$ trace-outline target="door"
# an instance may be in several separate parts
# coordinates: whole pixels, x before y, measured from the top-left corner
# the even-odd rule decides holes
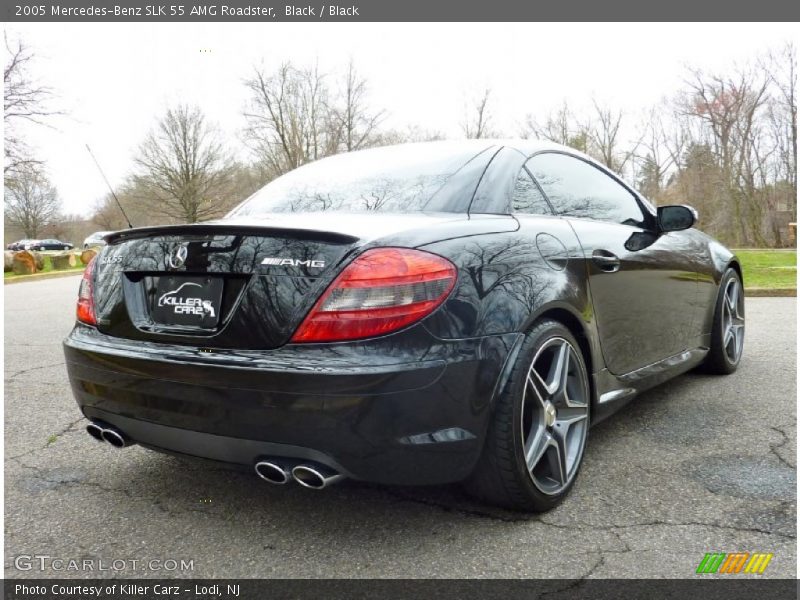
[[[688,347],[697,292],[696,275],[689,262],[681,257],[684,236],[680,233],[657,234],[655,215],[643,206],[635,194],[609,173],[587,161],[565,153],[548,152],[533,156],[527,164],[557,214],[566,218],[576,232],[584,253],[596,320],[606,366],[616,375],[622,375],[679,353]]]

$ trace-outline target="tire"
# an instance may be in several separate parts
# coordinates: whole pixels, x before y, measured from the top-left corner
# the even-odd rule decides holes
[[[710,350],[703,365],[703,370],[708,373],[726,375],[736,371],[740,363],[743,349],[745,330],[744,296],[742,280],[734,268],[729,268],[722,277],[716,302],[712,327]],[[735,303],[731,300],[735,293]]]
[[[466,490],[483,501],[499,506],[516,510],[540,512],[552,509],[566,497],[575,481],[581,464],[588,434],[591,400],[589,378],[580,347],[568,329],[554,320],[546,319],[538,322],[529,330],[514,364],[506,387],[498,396],[482,454],[471,476],[465,483]],[[526,454],[530,456],[533,468],[529,470]],[[568,367],[559,371],[558,365]]]

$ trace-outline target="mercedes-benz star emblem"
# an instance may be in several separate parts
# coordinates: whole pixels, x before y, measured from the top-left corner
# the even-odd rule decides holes
[[[186,245],[179,245],[172,251],[168,257],[168,263],[171,268],[177,269],[183,266],[186,260],[187,256],[187,249]]]

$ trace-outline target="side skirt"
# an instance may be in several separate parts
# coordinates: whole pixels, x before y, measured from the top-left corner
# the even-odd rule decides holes
[[[675,377],[692,369],[701,363],[709,351],[709,347],[700,347],[684,351],[621,376],[615,376],[607,368],[593,374],[596,397],[592,413],[592,425],[596,424],[609,417],[623,407],[639,393]]]

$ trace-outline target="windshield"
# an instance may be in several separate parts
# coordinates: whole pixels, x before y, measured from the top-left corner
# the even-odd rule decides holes
[[[450,142],[436,142],[385,147],[338,155],[308,164],[279,177],[256,193],[231,212],[228,216],[248,216],[269,213],[298,212],[357,212],[372,211],[395,212],[466,212],[478,181],[491,156],[488,143]]]

